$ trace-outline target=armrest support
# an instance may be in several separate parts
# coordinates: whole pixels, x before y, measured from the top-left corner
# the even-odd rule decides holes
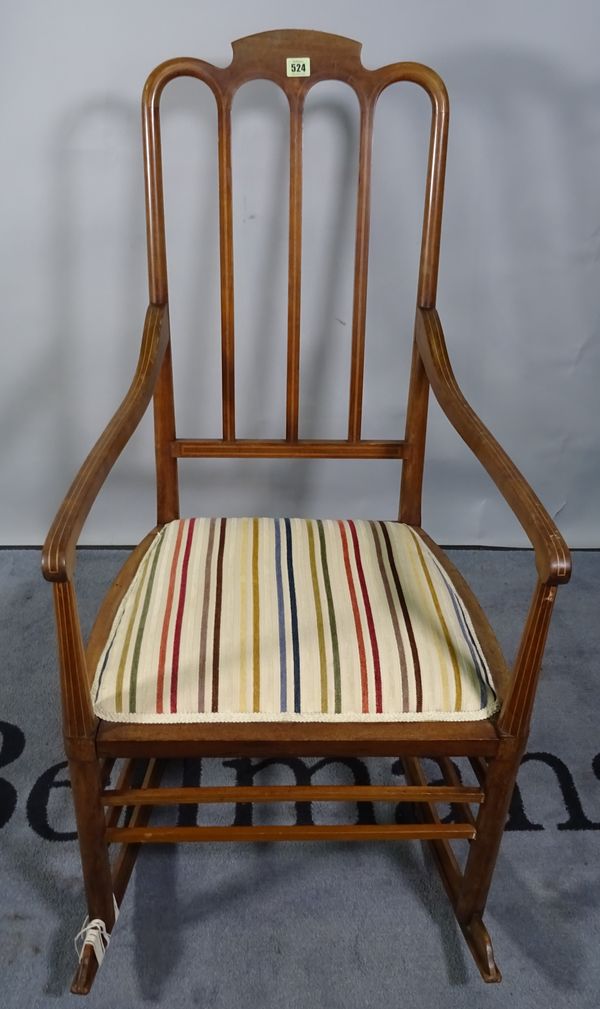
[[[57,582],[70,581],[74,570],[76,543],[84,523],[103,483],[142,418],[154,391],[159,371],[169,339],[168,310],[166,305],[150,305],[147,310],[138,362],[132,383],[119,407],[82,465],[55,517],[44,544],[42,556],[42,571],[47,580]]]
[[[415,333],[418,347],[430,385],[442,409],[450,422],[476,456],[496,485],[519,521],[534,547],[537,571],[542,584],[554,585],[569,581],[571,569],[570,553],[566,544],[553,521],[523,476],[485,426],[462,394],[453,372],[449,359],[441,323],[436,309],[417,308]]]

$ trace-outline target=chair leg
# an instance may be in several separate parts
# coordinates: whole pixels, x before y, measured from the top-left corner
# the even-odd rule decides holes
[[[482,919],[493,875],[523,749],[522,743],[515,739],[505,739],[499,753],[489,764],[485,786],[486,799],[480,808],[476,823],[477,834],[471,845],[455,906],[455,914],[484,981],[501,981],[501,975],[495,962],[491,941]]]
[[[101,799],[102,786],[100,765],[97,760],[83,761],[72,758],[69,762],[71,782],[78,834],[83,877],[89,920],[100,919],[104,922],[107,933],[111,932],[115,919],[111,871],[105,834],[105,817]],[[85,945],[71,988],[73,994],[88,994],[99,965],[92,945]]]

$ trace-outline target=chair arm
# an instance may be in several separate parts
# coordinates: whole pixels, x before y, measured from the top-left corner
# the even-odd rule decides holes
[[[119,407],[82,465],[57,513],[49,531],[42,551],[42,572],[48,581],[63,582],[71,579],[75,565],[75,548],[80,532],[99,491],[112,467],[138,425],[152,396],[169,337],[168,314],[167,306],[151,305],[147,308],[138,363],[131,385]]]
[[[569,581],[571,569],[570,551],[555,524],[523,476],[482,422],[460,390],[450,363],[441,323],[436,309],[417,308],[415,335],[427,377],[436,397],[448,419],[487,471],[524,529],[535,550],[536,565],[540,580],[544,584],[554,585]]]

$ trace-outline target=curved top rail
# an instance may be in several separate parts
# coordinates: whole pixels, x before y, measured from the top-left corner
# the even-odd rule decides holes
[[[370,145],[373,109],[379,95],[391,84],[403,81],[415,83],[428,93],[433,106],[418,301],[421,307],[435,306],[449,105],[445,85],[435,70],[416,62],[398,62],[374,69],[365,68],[361,61],[362,44],[349,38],[324,32],[300,29],[284,29],[258,33],[232,42],[232,60],[226,67],[220,67],[194,57],[180,57],[163,62],[151,72],[144,87],[142,103],[146,170],[150,299],[152,303],[165,303],[167,299],[167,281],[160,143],[160,98],[165,85],[180,76],[191,76],[207,84],[214,93],[219,113],[223,203],[222,216],[227,229],[229,223],[228,204],[230,197],[230,111],[233,97],[240,86],[255,78],[271,80],[283,89],[289,101],[293,125],[300,130],[303,101],[308,91],[319,81],[330,79],[345,82],[357,93],[367,131],[365,147]],[[306,76],[289,75],[288,60],[306,61]],[[230,255],[225,242],[225,259]]]
[[[143,103],[146,108],[155,106],[165,85],[178,76],[192,76],[203,81],[218,95],[230,98],[242,84],[254,79],[266,79],[275,82],[289,95],[305,93],[319,81],[331,79],[347,82],[361,97],[376,97],[390,84],[404,80],[413,82],[425,88],[437,110],[447,104],[447,94],[443,81],[435,71],[423,64],[408,61],[398,62],[374,69],[366,68],[361,62],[362,43],[334,34],[301,29],[267,31],[244,37],[231,43],[233,55],[231,62],[223,68],[193,57],[181,57],[168,60],[157,66],[150,74],[145,85]],[[304,76],[289,76],[287,61],[293,58],[310,60],[310,71]]]

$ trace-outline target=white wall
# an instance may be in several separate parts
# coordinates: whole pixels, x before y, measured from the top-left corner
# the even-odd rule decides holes
[[[573,546],[600,546],[599,386],[600,336],[600,7],[596,0],[406,1],[323,0],[238,2],[30,0],[3,4],[0,70],[2,153],[0,287],[2,310],[0,543],[40,543],[75,470],[125,390],[136,359],[147,295],[138,95],[151,67],[172,55],[197,55],[223,65],[230,60],[229,40],[273,27],[312,27],[361,39],[367,67],[410,58],[433,65],[447,82],[452,108],[439,303],[457,375],[473,404],[531,481]],[[286,221],[284,108],[274,87],[258,82],[240,94],[235,113],[239,434],[277,436],[283,429]],[[163,97],[172,317],[180,436],[218,435],[219,377],[214,117],[210,96],[196,83],[176,82]],[[312,93],[307,111],[303,349],[303,432],[340,436],[345,424],[350,329],[355,120],[352,95],[334,83]],[[397,87],[383,97],[376,132],[374,228],[369,296],[366,433],[394,437],[403,430],[428,110],[426,97]],[[396,463],[187,462],[180,467],[187,513],[395,515],[399,480]],[[484,474],[434,406],[431,413],[424,524],[443,543],[522,544],[522,535]],[[148,417],[112,475],[85,529],[84,542],[134,543],[154,522],[151,428]]]

